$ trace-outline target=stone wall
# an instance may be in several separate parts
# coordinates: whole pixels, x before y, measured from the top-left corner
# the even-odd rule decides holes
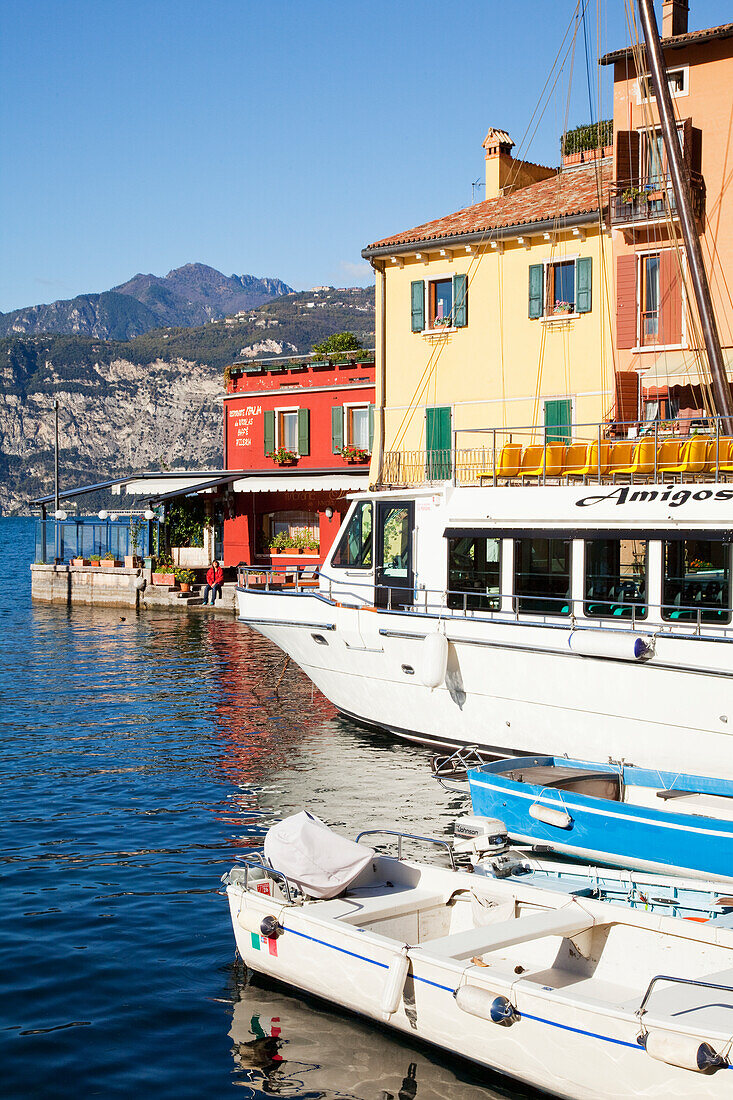
[[[141,577],[141,570],[121,567],[110,569],[88,566],[52,565],[31,565],[32,583],[32,598],[49,602],[138,608],[140,591],[136,585]]]

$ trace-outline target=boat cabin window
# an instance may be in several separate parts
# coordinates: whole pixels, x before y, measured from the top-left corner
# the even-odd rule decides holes
[[[335,567],[361,569],[371,569],[373,558],[372,554],[373,506],[371,501],[361,501],[357,505],[349,520],[345,530],[341,536],[331,561],[331,565]]]
[[[622,618],[645,618],[647,613],[646,600],[647,544],[646,540],[610,538],[587,540],[585,545],[586,553],[584,610],[586,615],[591,616]]]
[[[496,610],[500,607],[501,540],[496,538],[478,537],[448,538],[448,607],[460,609]]]
[[[662,617],[668,621],[684,621],[710,623],[730,622],[730,568],[731,546],[721,540],[682,539],[664,542],[664,569]]]
[[[571,539],[531,537],[515,539],[515,589],[517,610],[524,613],[570,615]]]

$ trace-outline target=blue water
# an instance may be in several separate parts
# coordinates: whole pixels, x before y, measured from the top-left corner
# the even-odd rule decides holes
[[[515,1095],[503,1083],[374,1027],[304,1000],[244,973],[235,960],[228,906],[218,891],[220,878],[243,848],[258,845],[270,821],[306,806],[352,835],[360,827],[398,824],[411,831],[446,834],[461,803],[429,780],[426,750],[365,733],[341,718],[279,650],[231,618],[65,607],[31,602],[29,565],[35,551],[32,519],[0,519],[0,560],[4,562],[5,594],[0,607],[0,946],[0,1092],[4,1098],[105,1096],[214,1097],[236,1087],[238,1096],[357,1097],[368,1100]]]

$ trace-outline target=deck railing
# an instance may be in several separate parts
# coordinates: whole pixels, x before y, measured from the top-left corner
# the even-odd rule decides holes
[[[389,487],[429,485],[449,482],[455,485],[596,483],[704,481],[729,480],[733,475],[733,438],[724,435],[721,417],[703,417],[686,420],[642,422],[575,423],[560,427],[546,428],[531,425],[506,428],[454,429],[452,448],[388,451],[384,455],[382,483]],[[479,446],[461,445],[481,442]]]
[[[633,183],[618,183],[611,185],[610,200],[611,223],[618,224],[645,223],[664,219],[668,216],[678,218],[676,199],[670,178],[650,178]],[[690,194],[694,216],[700,220],[704,214],[705,202],[705,187],[703,177],[697,173],[689,172]]]

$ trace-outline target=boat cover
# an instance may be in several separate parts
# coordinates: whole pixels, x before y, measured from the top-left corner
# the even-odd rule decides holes
[[[272,867],[297,884],[306,893],[314,897],[325,899],[335,897],[348,887],[375,855],[373,849],[340,836],[316,816],[302,810],[271,827],[265,837],[264,852]]]

